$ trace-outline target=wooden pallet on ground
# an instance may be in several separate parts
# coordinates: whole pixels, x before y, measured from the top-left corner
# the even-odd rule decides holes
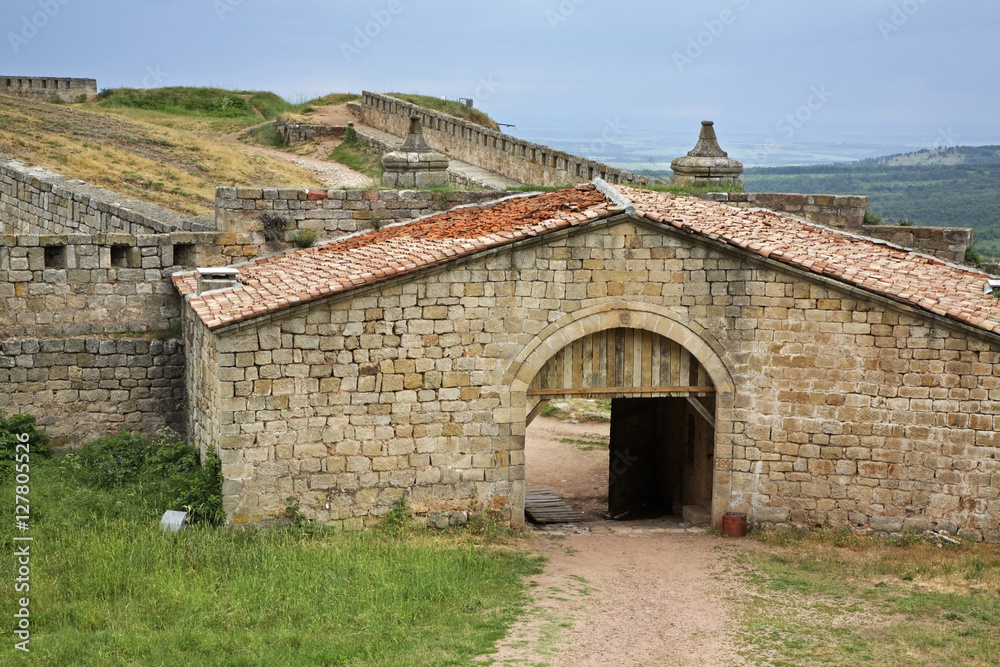
[[[565,503],[558,495],[547,489],[526,490],[525,497],[525,513],[533,522],[541,524],[550,523],[572,523],[584,520],[584,514]]]

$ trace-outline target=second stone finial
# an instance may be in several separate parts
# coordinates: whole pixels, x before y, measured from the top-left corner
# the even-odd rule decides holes
[[[720,148],[714,128],[714,121],[703,121],[699,139],[694,149],[685,156],[672,161],[671,166],[674,173],[671,178],[671,182],[687,186],[701,187],[706,186],[743,187],[741,176],[743,169],[743,164],[728,157],[727,153]]]

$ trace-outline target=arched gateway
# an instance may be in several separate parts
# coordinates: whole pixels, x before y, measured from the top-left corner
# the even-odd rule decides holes
[[[525,425],[529,423],[551,398],[613,398],[609,480],[609,510],[612,516],[624,515],[651,501],[669,506],[696,505],[711,511],[714,525],[729,508],[734,383],[718,352],[721,348],[708,331],[664,308],[644,303],[613,305],[608,304],[568,315],[543,330],[512,363],[507,374],[513,406],[524,406]]]

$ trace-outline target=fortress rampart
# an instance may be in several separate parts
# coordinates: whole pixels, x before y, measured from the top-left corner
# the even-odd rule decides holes
[[[0,411],[31,411],[59,445],[77,445],[124,428],[149,434],[166,425],[183,432],[185,400],[183,370],[184,343],[180,338],[180,299],[170,280],[171,273],[196,267],[229,265],[292,248],[292,237],[301,230],[315,230],[319,241],[496,197],[496,192],[356,191],[291,188],[216,188],[216,215],[191,218],[0,156]],[[264,223],[271,215],[280,218],[280,231]]]
[[[362,101],[349,105],[362,122],[374,128],[400,136],[407,135],[411,115],[420,115],[426,142],[435,150],[448,156],[474,164],[493,172],[520,182],[535,185],[550,186],[588,182],[597,177],[616,184],[646,184],[650,178],[515,137],[439,112],[434,111],[391,97],[367,91],[362,93]]]
[[[0,156],[0,388],[0,411],[32,411],[60,444],[77,444],[125,428],[150,433],[165,425],[183,430],[185,403],[182,363],[186,343],[180,339],[181,301],[169,279],[172,273],[200,266],[222,266],[289,249],[296,233],[313,230],[321,241],[497,197],[497,192],[463,191],[379,191],[238,187],[217,187],[215,215],[191,218]],[[922,248],[944,242],[957,260],[965,229],[862,227],[866,198],[736,193],[704,196],[737,206],[770,208],[860,233]]]
[[[47,100],[57,99],[66,102],[76,102],[83,96],[88,99],[98,95],[96,79],[73,78],[32,77],[0,75],[0,93],[16,96]]]

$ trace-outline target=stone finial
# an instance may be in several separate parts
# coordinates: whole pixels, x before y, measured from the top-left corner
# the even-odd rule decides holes
[[[451,182],[448,171],[449,161],[447,157],[431,149],[424,140],[420,116],[411,116],[409,129],[404,141],[398,149],[383,156],[382,163],[384,168],[383,185],[390,187],[409,187],[418,188],[436,185],[447,185]]]
[[[719,145],[713,121],[702,121],[702,126],[698,142],[693,150],[687,153],[687,157],[728,157],[727,152],[723,151]]]
[[[685,156],[672,161],[671,166],[674,173],[670,182],[688,186],[708,186],[743,187],[741,176],[743,169],[742,163],[729,158],[727,153],[720,148],[714,128],[714,121],[703,121],[699,139],[694,149]]]
[[[408,133],[405,138],[403,143],[398,150],[401,152],[434,152],[426,143],[423,136],[421,119],[419,115],[411,115]]]

